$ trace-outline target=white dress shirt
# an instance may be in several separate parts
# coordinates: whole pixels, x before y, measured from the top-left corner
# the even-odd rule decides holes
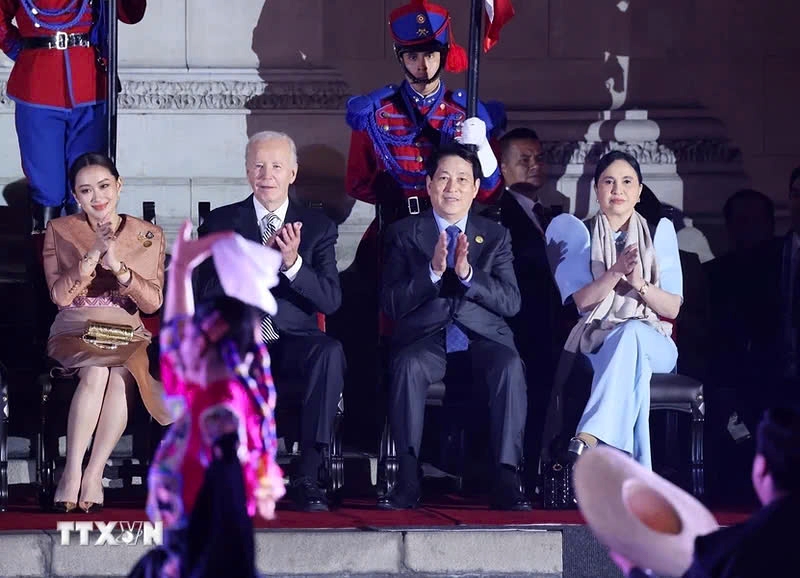
[[[262,205],[254,195],[253,197],[258,226],[263,236],[266,215],[271,213],[267,208]],[[298,253],[295,263],[286,270],[281,265],[281,272],[290,282],[295,279],[303,263],[302,258]],[[279,221],[276,227],[276,230],[285,224],[285,219],[289,204],[288,196],[285,201],[275,210],[273,214],[278,217]]]

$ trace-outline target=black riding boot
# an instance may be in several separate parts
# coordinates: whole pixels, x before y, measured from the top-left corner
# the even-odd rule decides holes
[[[44,232],[49,221],[59,217],[61,213],[61,206],[56,206],[54,207],[42,205],[35,202],[31,202],[31,214],[32,218],[31,229],[31,234],[39,234]]]

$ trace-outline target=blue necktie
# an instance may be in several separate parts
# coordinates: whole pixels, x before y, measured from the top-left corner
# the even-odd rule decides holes
[[[456,225],[449,225],[446,229],[448,245],[447,246],[447,268],[454,268],[454,262],[458,235],[462,232]]]
[[[466,351],[469,346],[469,340],[467,336],[452,320],[446,327],[446,352],[451,353],[451,352]],[[446,230],[448,241],[448,245],[447,264],[450,268],[454,267],[455,255],[457,239],[461,231],[457,226],[451,224]]]

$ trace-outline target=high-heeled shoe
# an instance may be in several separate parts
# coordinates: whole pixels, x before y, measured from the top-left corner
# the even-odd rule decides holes
[[[100,501],[96,501],[90,500],[79,499],[78,506],[83,512],[88,513],[93,513],[101,511],[103,508],[103,499],[104,495],[101,485],[101,490]],[[83,494],[83,488],[80,493]]]
[[[65,513],[69,513],[76,509],[78,506],[79,493],[76,491],[74,500],[55,499],[56,496],[70,496],[71,492],[59,492],[60,487],[63,480],[59,480],[59,486],[55,492],[52,508],[53,512]]]
[[[85,514],[100,512],[103,508],[103,502],[80,501],[79,505],[80,509],[84,511]]]
[[[61,513],[69,513],[77,508],[77,503],[70,501],[55,501],[53,504],[53,511]]]

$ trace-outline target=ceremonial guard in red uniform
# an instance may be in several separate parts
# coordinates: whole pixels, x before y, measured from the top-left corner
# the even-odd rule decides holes
[[[0,0],[0,48],[15,62],[7,86],[7,94],[15,103],[15,121],[23,170],[30,185],[34,232],[43,232],[48,221],[60,215],[63,207],[69,212],[75,211],[67,180],[68,168],[74,159],[86,152],[105,152],[107,146],[105,49],[106,45],[108,0]],[[143,18],[146,8],[146,0],[117,0],[118,17],[123,23],[134,24]]]
[[[355,198],[373,204],[380,204],[385,225],[409,214],[415,214],[430,207],[425,181],[425,163],[434,148],[454,140],[477,146],[483,175],[478,202],[490,202],[498,188],[500,178],[497,162],[488,140],[493,124],[487,108],[480,103],[477,117],[467,119],[465,111],[467,94],[463,89],[453,92],[446,89],[440,77],[443,69],[453,72],[465,71],[467,64],[465,50],[453,41],[449,12],[441,6],[422,0],[416,0],[393,11],[389,23],[397,57],[406,78],[400,85],[390,85],[366,95],[352,98],[347,104],[347,122],[353,130],[347,167],[346,186],[348,193]],[[377,226],[373,222],[359,249],[359,268],[365,243],[373,244]]]
[[[455,42],[449,12],[440,6],[426,1],[414,0],[390,13],[389,27],[404,80],[400,85],[390,85],[350,100],[347,107],[347,121],[352,130],[345,187],[352,197],[379,206],[381,225],[374,221],[361,241],[353,265],[341,274],[343,303],[338,313],[329,319],[329,328],[343,343],[348,360],[348,377],[345,383],[345,397],[350,408],[345,426],[354,430],[345,434],[367,439],[378,436],[385,414],[374,411],[380,389],[375,387],[381,365],[378,349],[378,273],[380,264],[378,230],[407,215],[421,212],[430,207],[426,184],[425,164],[434,148],[454,140],[478,146],[483,177],[477,201],[489,204],[499,190],[500,177],[495,156],[489,144],[488,136],[502,114],[502,107],[478,106],[478,117],[468,119],[466,113],[467,95],[465,90],[448,91],[441,78],[442,71],[459,72],[466,70],[467,60],[465,50]],[[381,321],[383,334],[390,331],[387,319]]]

